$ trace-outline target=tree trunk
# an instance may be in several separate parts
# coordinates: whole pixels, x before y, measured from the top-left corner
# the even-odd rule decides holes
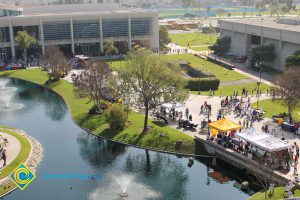
[[[143,132],[146,132],[148,128],[148,117],[149,107],[149,103],[147,102],[145,102],[145,114],[144,123],[144,127]]]
[[[25,65],[27,65],[27,50],[28,49],[24,48],[24,55]]]

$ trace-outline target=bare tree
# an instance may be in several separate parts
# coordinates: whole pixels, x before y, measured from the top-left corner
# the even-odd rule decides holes
[[[299,76],[300,72],[300,68],[298,67],[291,67],[281,74],[276,76],[274,81],[277,86],[275,89],[279,93],[286,104],[288,109],[288,113],[291,119],[292,114],[300,99],[300,87],[299,89],[300,81]]]
[[[63,53],[57,46],[49,46],[46,48],[45,55],[42,60],[43,65],[42,63],[44,69],[48,71],[49,80],[54,81],[56,81],[63,77],[67,69],[67,62],[66,58]]]
[[[108,80],[111,75],[111,71],[107,63],[102,61],[99,61],[94,59],[90,59],[90,60],[85,62],[84,66],[86,70],[87,71],[83,72],[77,80],[75,80],[74,84],[77,92],[84,96],[88,96],[94,103],[94,104],[99,110],[100,106],[100,102],[102,98],[106,98],[107,97],[109,93],[108,86]]]
[[[143,132],[146,132],[148,128],[148,117],[150,105],[165,102],[184,101],[187,97],[187,90],[184,89],[186,82],[184,78],[180,75],[181,73],[180,68],[176,66],[170,66],[157,55],[150,51],[145,49],[138,49],[134,50],[128,54],[128,60],[126,63],[126,67],[123,67],[120,71],[120,77],[122,81],[128,83],[132,90],[132,96],[140,103],[144,106],[145,110],[144,127]]]

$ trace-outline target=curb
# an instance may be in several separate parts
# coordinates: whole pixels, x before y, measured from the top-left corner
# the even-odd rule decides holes
[[[127,143],[121,141],[115,140],[101,136],[78,124],[74,118],[71,112],[70,106],[68,101],[59,93],[51,89],[44,85],[41,85],[37,83],[20,78],[11,77],[7,77],[7,78],[23,80],[42,87],[45,88],[46,88],[50,91],[56,94],[62,98],[66,104],[72,120],[77,126],[88,133],[93,135],[99,138],[103,139],[120,144],[128,146],[146,150],[154,151],[156,152],[169,154],[173,155],[190,156],[194,157],[211,158],[215,156],[206,155],[202,155],[183,153],[177,152],[167,151],[156,149],[140,146],[135,145]],[[193,138],[194,140],[196,139],[194,138]]]

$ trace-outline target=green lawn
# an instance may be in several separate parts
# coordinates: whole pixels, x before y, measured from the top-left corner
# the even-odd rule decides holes
[[[197,33],[185,33],[173,34],[169,34],[172,43],[176,43],[181,46],[188,47],[188,43],[191,46],[197,46],[206,45],[210,45],[215,43],[217,39],[217,36],[212,34],[204,34],[199,32]]]
[[[266,112],[266,117],[272,118],[272,115],[281,113],[285,112],[286,113],[288,112],[287,107],[282,100],[274,100],[276,101],[268,100],[264,100],[259,102],[259,107],[263,108]],[[300,105],[298,105],[294,111],[293,116],[294,120],[299,121],[300,121],[300,117],[298,114],[299,111],[300,113]],[[252,106],[256,106],[256,102],[255,104]]]
[[[222,90],[222,96],[228,96],[233,95],[233,91],[238,91],[240,96],[241,93],[243,88],[246,88],[244,89],[248,90],[248,94],[251,95],[252,91],[253,90],[254,90],[254,94],[256,94],[255,91],[256,87],[257,89],[257,84],[255,83],[249,83],[245,84],[237,85],[224,86],[220,86],[218,90],[216,92],[215,90],[215,95],[219,96]],[[271,87],[263,83],[260,86],[261,91],[262,89],[262,93],[266,93],[266,90],[270,88]],[[209,95],[209,91],[201,91],[201,95]],[[199,91],[190,91],[190,93],[195,94],[199,94]]]
[[[21,149],[20,152],[16,158],[9,164],[3,169],[1,171],[0,175],[0,179],[1,179],[10,175],[12,172],[21,162],[25,162],[29,156],[31,151],[31,146],[29,141],[25,138],[19,134],[14,132],[13,129],[10,129],[3,126],[0,126],[0,132],[3,132],[11,135],[18,139],[21,145]],[[11,183],[9,189],[5,189],[2,187],[0,187],[0,196],[5,193],[13,189],[13,188],[17,186],[13,183]]]
[[[277,187],[274,192],[274,196],[269,196],[269,192],[268,190],[267,200],[278,200],[287,198],[287,193],[285,192],[285,188],[283,187]],[[263,191],[261,192],[259,192],[255,194],[247,200],[264,200],[265,198],[265,192]],[[300,197],[300,190],[299,189],[295,190],[295,191],[293,195],[293,197]]]
[[[175,129],[154,121],[149,120],[149,126],[153,127],[147,134],[141,134],[144,119],[143,115],[133,112],[130,113],[129,118],[129,126],[124,130],[115,131],[108,128],[108,125],[105,121],[104,115],[89,115],[88,110],[92,107],[92,103],[88,98],[78,99],[73,90],[73,85],[66,81],[62,80],[51,84],[47,87],[62,95],[68,104],[72,115],[77,123],[98,135],[105,136],[105,137],[135,145],[143,146],[159,150],[163,150],[189,153],[193,154],[195,149],[195,144],[192,137],[190,137]],[[33,69],[29,70],[24,70],[1,72],[0,75],[5,76],[18,78],[41,84],[45,83],[47,79],[47,73],[42,71],[39,69]],[[175,141],[179,139],[183,140],[183,146],[179,149],[175,149]],[[165,133],[166,137],[161,137],[159,136],[161,132]],[[119,61],[114,62],[119,64]]]
[[[219,78],[221,82],[235,81],[236,80],[247,79],[248,77],[232,70],[227,69],[221,66],[217,65],[213,63],[196,57],[191,54],[180,54],[178,55],[161,55],[167,60],[172,62],[181,60],[183,61],[190,62],[192,67],[193,66],[201,70],[209,72],[213,74],[218,78]]]
[[[195,51],[208,51],[209,49],[209,45],[207,46],[193,47],[191,47],[189,48]]]

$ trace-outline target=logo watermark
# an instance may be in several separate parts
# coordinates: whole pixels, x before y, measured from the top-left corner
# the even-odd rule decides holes
[[[36,177],[36,175],[22,162],[9,176],[12,181],[22,190],[24,190]]]

